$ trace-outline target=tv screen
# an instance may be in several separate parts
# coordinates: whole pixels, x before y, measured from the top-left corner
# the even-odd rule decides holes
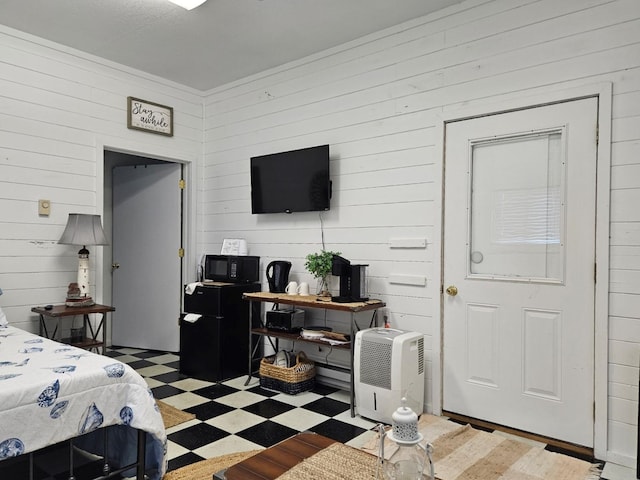
[[[329,170],[329,144],[296,150],[253,157],[250,160],[252,214],[273,213],[285,213],[329,210],[329,203],[331,194]]]

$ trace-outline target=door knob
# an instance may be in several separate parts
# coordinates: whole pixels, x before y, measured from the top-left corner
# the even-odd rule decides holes
[[[452,285],[452,286],[447,287],[446,292],[448,295],[452,296],[456,296],[458,292],[458,291],[457,287]]]
[[[120,267],[119,263],[112,263],[112,270],[115,270],[119,268]]]

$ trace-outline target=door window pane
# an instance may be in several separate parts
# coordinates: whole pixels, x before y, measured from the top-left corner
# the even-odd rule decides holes
[[[513,279],[563,281],[564,163],[561,130],[514,137],[475,142],[471,143],[471,152],[469,270],[469,274]]]

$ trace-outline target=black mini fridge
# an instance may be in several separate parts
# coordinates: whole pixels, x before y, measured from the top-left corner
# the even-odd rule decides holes
[[[250,355],[259,339],[249,334],[249,310],[251,304],[254,308],[253,317],[254,328],[258,326],[261,312],[260,302],[249,302],[242,299],[244,293],[261,291],[261,283],[237,284],[215,282],[196,287],[192,294],[184,293],[184,313],[180,318],[180,373],[199,379],[216,382],[248,374]],[[187,314],[202,315],[195,321],[184,320]]]

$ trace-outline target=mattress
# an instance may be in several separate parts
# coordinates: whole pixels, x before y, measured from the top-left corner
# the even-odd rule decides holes
[[[102,454],[96,450],[102,442],[103,434],[97,435],[99,428],[108,427],[114,432],[115,441],[109,440],[109,461],[117,468],[135,462],[137,437],[134,428],[147,432],[146,461],[149,478],[159,480],[166,470],[166,435],[161,415],[151,391],[142,377],[129,366],[114,359],[41,337],[9,325],[0,325],[0,460],[35,451],[71,438],[82,436],[75,444],[93,453]]]

